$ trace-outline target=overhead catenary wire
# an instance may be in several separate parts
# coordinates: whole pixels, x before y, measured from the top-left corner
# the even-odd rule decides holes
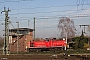
[[[61,17],[69,17],[69,18],[90,17],[90,14],[89,13],[81,14],[80,13],[77,13],[78,11],[90,10],[90,9],[85,9],[83,8],[84,6],[90,6],[90,4],[86,4],[85,2],[84,4],[80,4],[80,3],[74,5],[62,5],[62,6],[56,6],[54,5],[54,6],[44,6],[42,7],[42,6],[38,6],[38,7],[31,7],[29,8],[29,7],[19,7],[20,3],[22,3],[22,2],[27,2],[32,0],[15,0],[15,1],[7,1],[3,3],[12,3],[12,2],[18,3],[18,8],[17,9],[11,9],[12,11],[9,15],[11,15],[12,16],[13,15],[13,17],[10,17],[10,19],[12,19],[12,21],[19,20],[20,22],[26,21],[30,19],[30,20],[33,20],[34,15],[36,17],[36,20],[41,21],[41,20],[46,20],[47,21],[48,20],[54,21],[54,19],[58,21],[60,17],[61,18]],[[48,8],[60,8],[61,7],[62,8],[62,7],[77,7],[77,5],[78,5],[78,7],[83,5],[83,7],[78,9],[70,9],[70,10],[49,10],[49,11],[45,11],[45,8],[47,10]],[[66,15],[65,14],[59,14],[63,12],[63,13],[70,12],[70,14],[69,13]],[[44,8],[44,10],[43,11],[37,11],[37,9],[43,9]],[[22,10],[29,10],[29,12],[28,11],[21,12]],[[51,13],[58,13],[56,15],[53,15]],[[18,16],[18,18],[17,19],[14,19],[14,17]],[[52,26],[46,27],[45,28],[52,28]],[[36,10],[36,11],[33,12],[31,10]],[[14,11],[17,11],[17,12],[13,13]],[[37,14],[41,16],[37,16]],[[71,12],[74,12],[71,14]],[[46,14],[48,14],[46,15]],[[23,16],[23,15],[25,15]],[[28,15],[26,16],[26,15]],[[44,15],[42,16],[42,15]],[[34,0],[33,0],[34,1]],[[81,1],[80,2],[81,2]],[[79,5],[78,4],[79,4]],[[77,13],[77,14],[76,13]],[[41,14],[41,15],[40,14]],[[49,14],[50,14],[50,15]],[[36,15],[36,16],[35,15]],[[13,24],[12,24],[13,25]],[[14,27],[13,28],[14,28]],[[38,27],[37,28],[38,28]]]
[[[28,8],[19,8],[20,11],[21,10],[26,9],[37,9],[48,8],[55,8],[64,7],[68,7],[73,6],[77,7],[77,5],[65,5],[61,6],[54,6],[44,7],[40,7]],[[85,5],[89,5],[90,7],[90,4],[82,4]],[[19,10],[16,9],[12,9],[12,12],[14,10]]]
[[[39,13],[37,14],[42,13],[52,13],[59,12],[63,12],[74,11],[79,11],[90,10],[90,9],[84,9],[82,10],[72,10],[60,11],[56,11],[44,12],[39,12],[27,13],[22,13],[10,14],[11,15],[15,15],[26,14],[35,14]]]
[[[44,7],[44,8],[50,8],[50,7],[65,7],[65,6],[77,6],[77,5],[50,6],[50,7]],[[18,10],[18,9],[20,10],[20,9],[37,9],[37,8],[43,8],[43,7],[35,7],[35,8],[18,8],[18,9],[12,9],[12,10]],[[17,0],[17,1],[4,1],[4,2],[32,1],[32,0]],[[17,13],[17,14],[35,14],[35,13]],[[83,5],[89,5],[89,4],[83,4]],[[52,11],[52,12],[58,12],[58,11]],[[37,13],[42,13],[42,12],[37,12]],[[44,13],[49,13],[49,12],[44,12]],[[79,4],[79,5],[82,5],[82,4]],[[62,12],[65,12],[65,11],[62,11]],[[50,12],[51,13],[51,12]],[[15,15],[16,15],[16,14]]]
[[[13,1],[9,0],[11,1],[0,1],[0,3],[12,2],[22,2],[25,1],[23,2],[28,1],[35,1],[33,0],[19,0]]]
[[[42,17],[36,17],[36,21],[40,21],[40,20],[51,20],[52,19],[53,22],[53,19],[54,19],[58,21],[59,19],[62,18],[63,16],[50,16],[50,17],[44,17],[42,16]],[[69,16],[69,18],[82,18],[82,17],[90,17],[90,15],[82,15],[80,16],[80,15],[76,15],[76,16]],[[20,18],[18,19],[21,22],[21,21],[28,21],[28,19],[30,19],[31,21],[33,21],[33,17],[32,18],[29,18],[27,17],[27,18]],[[14,20],[11,21],[16,22]],[[67,18],[68,16],[66,16]],[[76,20],[74,19],[74,20]],[[65,17],[65,16],[64,17]]]
[[[15,28],[13,24],[11,23],[9,24],[11,24],[13,28]]]
[[[45,14],[45,13],[68,12],[68,11],[75,11],[75,10],[66,10],[67,11],[33,12],[33,13],[16,13],[16,14],[10,14],[10,15],[20,15],[20,14],[23,14],[24,15],[24,14],[40,14],[40,13],[44,13]],[[22,9],[37,9],[37,8],[50,8],[51,7],[52,9],[53,7],[56,8],[56,7],[77,6],[77,5],[50,6],[50,7],[19,8],[15,10],[19,10],[20,11],[20,9],[22,10]],[[83,4],[83,5],[89,5],[89,4]],[[22,0],[22,1],[27,1],[27,0]],[[14,1],[11,1],[11,2],[14,2]],[[82,4],[79,4],[79,5],[82,5]],[[19,2],[18,3],[19,4]],[[83,10],[85,10],[83,9]],[[21,1],[21,0],[20,0]],[[29,0],[28,0],[29,1]],[[7,1],[6,2],[7,2]],[[9,1],[8,1],[9,2]],[[81,9],[82,10],[82,9]],[[77,10],[76,11],[77,11]]]

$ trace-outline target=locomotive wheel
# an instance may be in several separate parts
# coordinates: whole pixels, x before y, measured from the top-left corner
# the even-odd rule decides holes
[[[36,52],[41,52],[41,49],[36,49]]]

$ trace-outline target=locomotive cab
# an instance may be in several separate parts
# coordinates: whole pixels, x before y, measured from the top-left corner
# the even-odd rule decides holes
[[[45,41],[48,42],[49,42],[50,39],[48,38],[47,37]]]
[[[30,41],[30,47],[34,47],[34,43]]]
[[[46,38],[45,42],[46,41],[49,42],[51,40],[56,40],[56,38]]]

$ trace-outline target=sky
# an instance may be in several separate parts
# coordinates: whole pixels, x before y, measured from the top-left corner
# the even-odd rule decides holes
[[[10,13],[9,11],[9,18],[10,16],[9,20],[13,23],[9,24],[9,28],[17,28],[17,26],[16,22],[19,22],[19,27],[22,28],[28,28],[28,27],[32,29],[34,28],[34,16],[35,18],[36,35],[35,33],[37,39],[38,36],[39,38],[54,37],[60,37],[60,32],[58,28],[57,27],[59,21],[61,17],[67,17],[74,21],[75,26],[77,30],[77,32],[76,30],[77,35],[82,33],[81,32],[83,28],[82,26],[81,29],[79,25],[85,24],[86,25],[90,25],[90,0],[2,0],[2,1],[0,0],[0,11],[1,13],[4,9],[5,6],[7,11],[8,7],[11,11]],[[4,25],[2,25],[2,23],[4,24],[5,17],[4,13],[5,15],[4,11],[1,15],[0,13],[0,36],[3,36],[4,32],[3,29],[4,31]],[[88,33],[86,29],[87,35]]]

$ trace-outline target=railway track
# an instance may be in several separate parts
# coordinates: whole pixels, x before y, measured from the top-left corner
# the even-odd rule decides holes
[[[0,60],[90,60],[90,55],[61,55],[49,54],[51,55],[47,54],[43,54],[39,55],[40,54],[34,55],[36,54],[32,55],[34,54],[30,55],[0,55]]]

